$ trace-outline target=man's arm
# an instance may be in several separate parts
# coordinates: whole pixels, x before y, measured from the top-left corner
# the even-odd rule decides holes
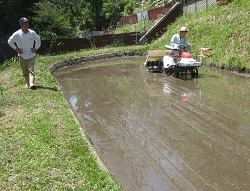
[[[170,43],[170,45],[174,47],[178,47],[179,44],[178,35],[176,35],[176,34],[172,36]]]
[[[14,49],[17,53],[22,54],[23,53],[23,49],[18,48],[18,46],[16,44],[16,35],[18,35],[14,33],[8,40],[8,43],[10,47]]]
[[[15,43],[16,42],[15,38],[15,34],[13,34],[8,40],[8,42],[9,46],[15,50],[17,47]]]
[[[41,39],[40,38],[34,30],[33,32],[33,36],[35,43],[35,45],[33,49],[32,47],[32,52],[35,52],[40,48],[41,44]]]

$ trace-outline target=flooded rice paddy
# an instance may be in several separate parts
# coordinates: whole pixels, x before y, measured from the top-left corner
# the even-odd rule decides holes
[[[149,73],[143,65],[145,57],[125,57],[94,61],[84,65],[75,65],[71,67],[57,72],[55,76],[66,98],[69,102],[82,127],[90,139],[98,154],[115,179],[120,182],[125,190],[134,191],[138,190],[147,191],[151,190],[158,191],[173,191],[177,190],[190,191],[212,191],[220,190],[225,191],[250,190],[250,78],[237,75],[229,72],[203,66],[199,70],[199,78],[195,79],[184,78],[178,79],[159,73]]]

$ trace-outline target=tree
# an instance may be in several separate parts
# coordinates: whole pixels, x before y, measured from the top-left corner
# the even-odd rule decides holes
[[[102,26],[103,18],[102,12],[103,0],[86,0],[85,4],[82,7],[82,22],[80,28],[82,31],[101,30],[102,30]]]
[[[106,22],[108,22],[109,27],[114,27],[122,16],[123,11],[124,13],[124,9],[125,5],[129,2],[126,0],[104,0],[103,9],[103,15],[106,20]]]
[[[80,32],[85,31],[83,32],[100,29],[102,25],[101,26],[102,19],[101,15],[102,9],[102,0],[94,0],[96,1],[88,0],[77,0],[73,1],[61,0],[43,0],[38,3],[36,3],[33,10],[35,14],[33,18],[36,24],[35,25],[36,30],[39,31],[41,36],[46,39],[50,39],[55,36],[59,38],[71,38],[77,36]]]
[[[126,16],[133,14],[135,6],[135,5],[133,0],[129,0],[129,1],[124,7],[124,11],[123,15]]]
[[[34,23],[36,23],[35,26],[36,31],[40,31],[40,35],[44,38],[51,38],[52,33],[58,37],[63,38],[68,37],[72,37],[76,36],[79,32],[88,32],[94,30],[102,30],[109,27],[110,23],[115,25],[119,18],[118,16],[120,11],[123,10],[121,7],[120,1],[116,0],[107,1],[99,0],[78,0],[74,1],[60,0],[43,0],[36,3],[33,10],[35,14],[33,18]]]
[[[35,29],[40,35],[43,39],[52,39],[56,37],[63,38],[70,38],[75,37],[76,33],[76,28],[71,25],[70,9],[67,10],[63,5],[62,7],[62,2],[56,3],[58,2],[45,1],[41,1],[37,3],[36,3],[33,9],[34,13],[36,14],[32,19],[34,26]]]
[[[33,12],[29,9],[32,7],[33,3],[38,2],[38,0],[0,0],[0,5],[1,9],[0,14],[0,35],[9,35],[13,32],[20,28],[19,23],[20,22],[18,22],[21,17],[28,17],[33,15]]]

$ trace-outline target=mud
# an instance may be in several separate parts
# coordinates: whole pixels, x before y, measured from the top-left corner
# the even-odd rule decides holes
[[[121,182],[124,189],[133,191],[140,190],[146,191],[150,190],[165,191],[183,190],[188,191],[217,190],[230,191],[250,189],[250,84],[250,78],[220,70],[202,66],[199,70],[199,79],[186,78],[178,79],[159,73],[149,73],[143,65],[145,57],[124,57],[90,62],[84,65],[75,65],[65,70],[60,70],[54,74],[82,127],[91,139],[94,147],[102,160],[117,181]]]

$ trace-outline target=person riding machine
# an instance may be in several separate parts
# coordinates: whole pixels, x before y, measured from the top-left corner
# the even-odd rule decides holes
[[[200,52],[199,57],[200,57],[200,61],[198,61],[192,57],[190,53],[191,49],[191,47],[187,40],[185,36],[188,30],[187,31],[186,27],[182,27],[179,34],[176,34],[172,36],[171,40],[170,45],[165,45],[166,50],[152,50],[148,53],[146,61],[144,64],[148,69],[151,72],[162,72],[162,71],[168,75],[173,75],[173,76],[178,78],[180,73],[184,73],[186,75],[189,71],[190,73],[192,78],[197,78],[198,76],[198,69],[202,64],[202,57],[208,57],[212,56],[210,55],[203,54],[203,51],[210,50],[212,49],[210,48],[205,48],[201,47],[199,48]]]
[[[197,60],[193,59],[190,53],[191,51],[191,47],[186,38],[186,34],[188,31],[186,27],[182,27],[179,33],[172,36],[170,43],[171,46],[166,45],[165,48],[171,51],[170,52],[170,53],[163,58],[163,70],[166,74],[170,75],[173,74],[177,77],[179,77],[179,72],[180,72],[184,71],[186,75],[187,71],[191,71],[191,76],[194,77],[198,77],[198,71],[197,66],[198,68],[201,64],[202,63],[195,61]]]
[[[186,27],[182,27],[180,30],[179,34],[174,34],[171,39],[170,44],[170,46],[166,44],[165,48],[169,50],[169,54],[165,55],[163,58],[163,71],[168,75],[174,75],[175,77],[179,77],[179,75],[182,71],[186,76],[187,72],[190,72],[192,78],[197,78],[198,76],[198,69],[202,64],[202,58],[205,57],[209,57],[212,55],[207,55],[203,54],[203,51],[210,50],[212,50],[212,48],[205,48],[201,47],[199,48],[200,52],[199,57],[200,57],[200,61],[196,61],[196,59],[194,59],[190,53],[191,51],[191,47],[186,38],[186,34],[188,31]]]

